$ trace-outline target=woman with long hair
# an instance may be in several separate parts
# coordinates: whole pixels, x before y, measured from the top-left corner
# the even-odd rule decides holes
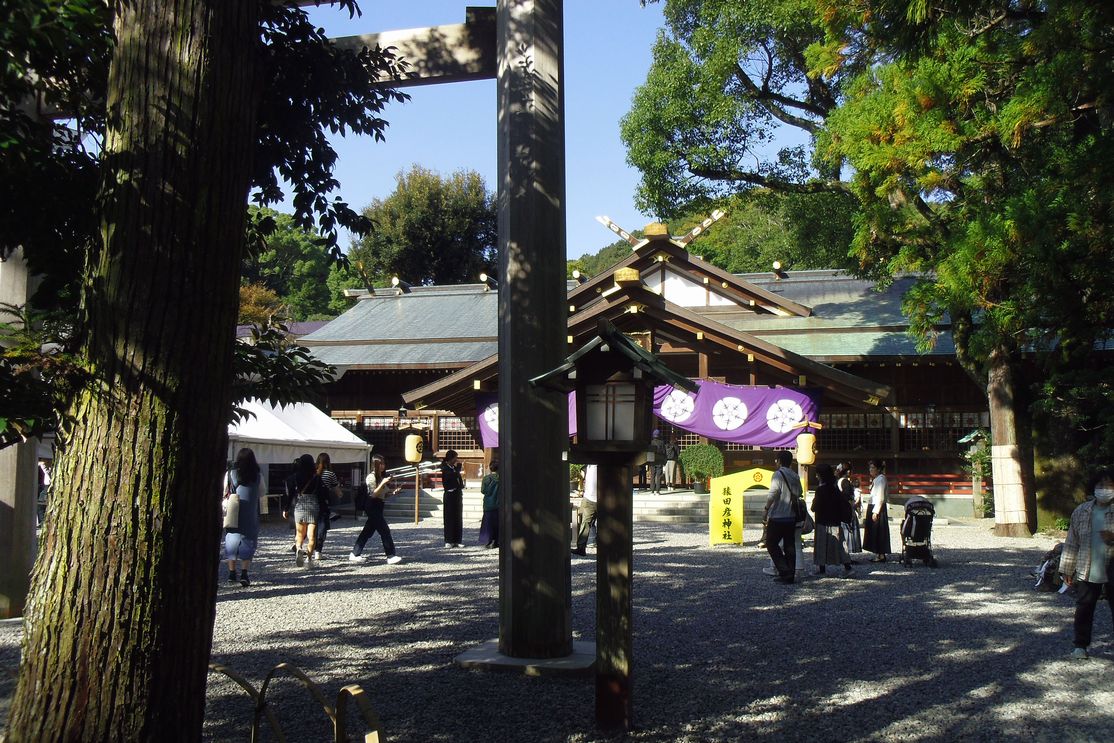
[[[264,490],[263,475],[251,448],[241,448],[238,453],[234,465],[227,475],[226,498],[238,500],[238,511],[235,526],[226,527],[225,542],[225,554],[228,566],[228,583],[237,582],[236,566],[240,562],[239,584],[246,588],[250,583],[248,571],[257,546],[259,523],[259,503]]]
[[[308,454],[303,454],[296,460],[294,476],[288,479],[288,490],[284,498],[283,511],[284,520],[288,517],[293,510],[296,534],[295,539],[296,564],[300,567],[308,563],[311,567],[314,562],[310,559],[315,549],[316,526],[321,508],[320,494],[324,491],[320,478],[316,475],[314,458]]]
[[[836,484],[835,474],[830,464],[820,464],[815,471],[819,480],[811,507],[815,517],[814,552],[814,561],[821,575],[825,574],[827,566],[843,565],[844,569],[844,578],[852,574],[851,560],[843,546],[840,536],[841,525],[847,505],[842,494]]]
[[[331,459],[328,453],[322,452],[316,457],[316,475],[320,479],[323,493],[320,499],[318,515],[316,526],[314,550],[311,557],[315,561],[321,560],[326,538],[330,525],[332,516],[331,505],[334,498],[339,501],[341,493],[339,481],[336,475],[331,469]]]
[[[869,461],[868,472],[871,479],[871,497],[864,520],[864,531],[863,546],[864,550],[875,553],[876,557],[872,558],[870,562],[885,562],[891,549],[890,543],[889,520],[887,509],[888,495],[888,486],[884,471],[884,462],[878,458]]]
[[[372,468],[365,481],[366,494],[363,500],[363,506],[367,520],[356,541],[349,558],[349,562],[367,562],[368,558],[363,553],[366,543],[377,531],[380,535],[387,563],[392,565],[401,562],[401,558],[396,555],[392,534],[384,516],[385,498],[398,492],[399,486],[391,487],[392,477],[386,474],[385,459],[379,455],[373,455],[371,462]]]

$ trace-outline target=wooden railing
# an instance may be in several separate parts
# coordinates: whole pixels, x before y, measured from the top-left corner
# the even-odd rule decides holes
[[[956,495],[973,496],[971,476],[962,474],[886,474],[891,496],[906,496],[921,495],[925,496]],[[989,483],[986,479],[982,481],[982,488],[984,493],[989,492]]]

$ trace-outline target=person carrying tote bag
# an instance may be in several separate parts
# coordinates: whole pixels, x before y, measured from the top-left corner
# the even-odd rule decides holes
[[[223,529],[235,529],[238,527],[239,515],[239,498],[234,496],[236,495],[235,490],[232,486],[232,473],[230,471],[226,473],[225,482],[225,491],[222,502],[223,524]]]

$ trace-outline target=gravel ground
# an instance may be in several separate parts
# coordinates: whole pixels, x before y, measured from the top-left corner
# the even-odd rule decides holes
[[[1052,539],[994,539],[986,522],[937,526],[933,536],[940,568],[858,564],[853,579],[811,578],[785,587],[760,572],[769,560],[757,547],[708,547],[706,530],[696,525],[636,524],[634,603],[634,732],[627,737],[636,741],[893,741],[960,740],[1109,741],[1114,725],[1114,654],[1110,618],[1100,606],[1091,661],[1070,662],[1072,601],[1064,595],[1033,592],[1029,575]],[[358,682],[369,694],[388,741],[595,741],[593,680],[588,678],[533,677],[458,669],[451,661],[460,652],[498,635],[497,554],[475,547],[445,551],[436,526],[392,525],[403,564],[386,566],[372,541],[373,563],[353,566],[344,558],[357,528],[341,520],[329,535],[329,561],[316,572],[294,567],[285,530],[266,525],[250,588],[220,586],[212,660],[230,666],[258,688],[269,669],[286,660],[308,672],[332,703],[341,685]],[[297,682],[280,677],[267,692],[290,739],[329,741],[326,716]],[[210,675],[206,740],[247,741],[250,709],[247,698],[228,678]],[[575,639],[594,640],[594,560],[573,558],[572,616]],[[4,719],[14,684],[20,629],[18,622],[0,622],[0,719]],[[747,529],[747,544],[753,546],[758,532]]]

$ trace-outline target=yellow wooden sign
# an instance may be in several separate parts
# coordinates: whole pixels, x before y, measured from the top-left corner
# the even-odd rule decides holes
[[[711,490],[709,502],[709,524],[710,544],[742,544],[744,517],[744,492],[755,487],[768,489],[773,475],[773,471],[755,468],[744,471],[710,479]]]

